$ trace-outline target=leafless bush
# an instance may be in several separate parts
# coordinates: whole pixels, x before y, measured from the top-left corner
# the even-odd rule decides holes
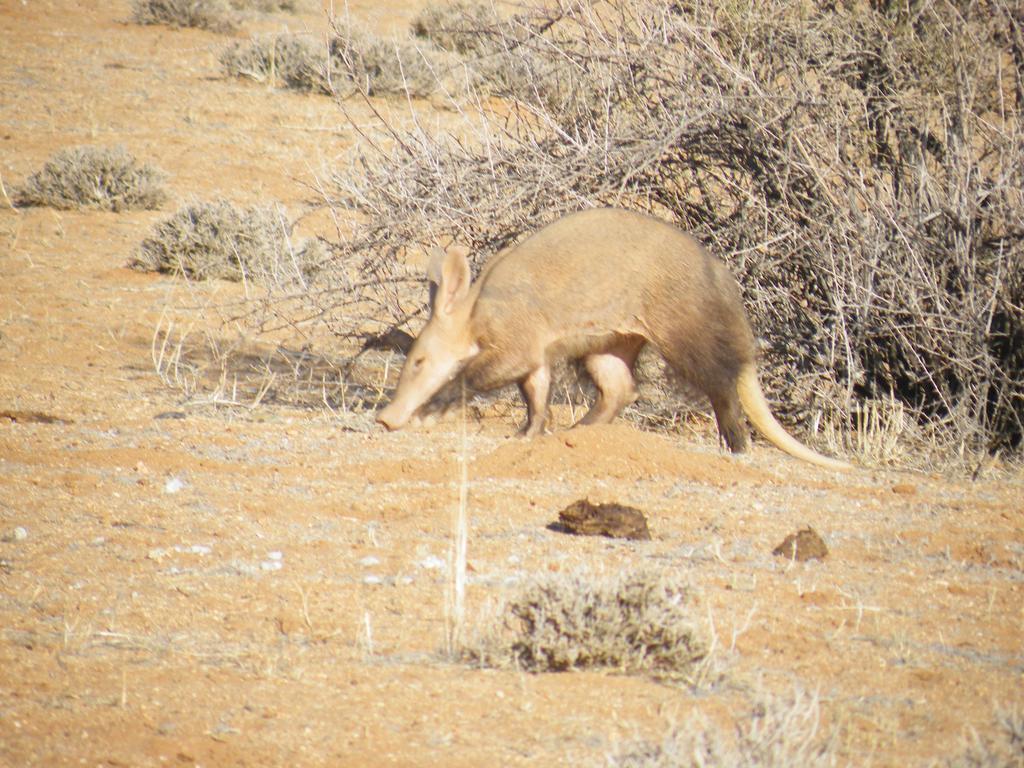
[[[507,101],[484,121],[475,116],[451,134],[402,127],[382,117],[381,130],[332,181],[331,204],[360,212],[362,224],[335,248],[335,264],[366,289],[311,297],[315,316],[356,333],[378,330],[381,323],[401,325],[419,314],[422,304],[408,288],[422,276],[406,266],[406,254],[454,239],[473,248],[478,261],[565,212],[596,205],[620,205],[647,210],[694,232],[729,262],[744,288],[753,323],[764,340],[763,367],[770,391],[787,393],[788,419],[812,428],[821,412],[852,427],[859,399],[894,400],[950,445],[991,448],[1019,445],[1024,427],[1024,154],[1021,13],[1000,1],[933,2],[908,13],[906,6],[764,3],[722,5],[705,0],[666,4],[647,0],[620,0],[598,6],[582,0],[565,0],[486,29],[489,48],[505,51],[509,75],[479,68],[483,93],[501,92]]]
[[[216,32],[229,32],[235,28],[235,22],[232,16],[231,6],[224,0],[132,0],[132,20],[136,23],[144,25],[160,24],[175,27],[191,27],[205,29]]]
[[[508,601],[503,612],[503,628],[480,648],[469,655],[488,665],[514,665],[533,672],[553,672],[585,668],[604,668],[695,680],[706,667],[709,647],[687,603],[687,587],[665,573],[642,571],[607,578],[589,575],[555,576],[537,579]]]
[[[196,279],[220,279],[252,281],[263,285],[285,287],[306,286],[318,270],[324,255],[318,240],[311,240],[295,245],[290,240],[290,226],[279,208],[270,206],[240,209],[224,200],[211,203],[194,203],[186,206],[164,221],[156,225],[151,235],[142,241],[130,265],[136,268],[184,275]]]
[[[42,170],[29,177],[23,186],[15,190],[14,197],[16,204],[30,206],[48,206],[64,210],[88,208],[116,211],[158,208],[168,197],[163,186],[164,174],[147,164],[140,164],[124,147],[101,147],[83,146],[58,151],[44,166]]]
[[[767,697],[757,705],[747,718],[738,721],[731,735],[697,715],[683,726],[675,729],[659,744],[638,744],[616,756],[612,764],[619,768],[728,768],[734,766],[749,768],[790,768],[797,765],[812,768],[835,765],[835,740],[820,734],[820,716],[817,698],[798,693],[791,702],[775,697]]]

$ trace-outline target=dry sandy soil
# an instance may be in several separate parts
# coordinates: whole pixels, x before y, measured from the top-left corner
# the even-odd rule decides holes
[[[354,137],[329,99],[282,92],[221,76],[216,57],[230,38],[212,33],[132,25],[126,1],[0,0],[0,172],[8,191],[66,145],[118,143],[169,172],[172,197],[162,211],[118,214],[30,209],[0,211],[0,764],[5,766],[284,765],[599,765],[635,739],[657,740],[697,711],[728,730],[764,696],[816,695],[820,702],[819,736],[834,738],[837,765],[927,765],[959,753],[968,728],[990,735],[999,706],[1024,706],[1024,481],[1012,471],[989,471],[979,478],[862,469],[845,477],[798,463],[759,443],[741,459],[724,455],[708,436],[652,434],[623,423],[518,441],[508,413],[470,420],[464,449],[457,424],[389,435],[325,409],[196,407],[156,375],[150,347],[164,309],[201,329],[205,316],[187,309],[238,291],[225,283],[186,287],[180,280],[125,269],[131,251],[155,223],[191,197],[247,203],[277,199],[299,211],[313,173],[337,161]],[[541,674],[474,668],[445,658],[445,567],[462,450],[468,459],[469,574],[467,635],[485,629],[494,605],[534,574],[660,566],[687,578],[695,618],[716,635],[722,678],[700,690],[611,671]],[[582,497],[637,506],[649,515],[652,542],[566,536],[546,528],[562,507]],[[784,536],[810,524],[831,549],[825,561],[791,563],[770,554]],[[350,12],[380,29],[402,28],[416,3],[349,1]],[[261,16],[239,32],[325,26],[322,15]]]

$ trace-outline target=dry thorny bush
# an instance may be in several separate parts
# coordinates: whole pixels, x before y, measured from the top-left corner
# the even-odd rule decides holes
[[[318,324],[341,336],[364,337],[396,325],[415,330],[426,298],[421,271],[408,256],[456,241],[473,249],[475,263],[566,212],[596,205],[620,205],[651,212],[697,234],[738,275],[755,329],[763,339],[762,370],[769,392],[784,393],[784,418],[812,430],[824,427],[842,443],[872,409],[887,414],[872,422],[903,436],[926,436],[947,451],[1019,448],[1024,420],[1024,14],[1002,0],[794,4],[780,0],[752,3],[561,0],[505,18],[460,5],[465,25],[422,15],[415,28],[422,35],[437,35],[439,47],[462,52],[468,94],[452,97],[447,130],[431,129],[410,100],[411,120],[375,108],[377,131],[352,121],[364,140],[324,183],[326,201],[352,229],[337,237],[330,262],[302,293],[281,293],[261,302],[251,316],[261,328]],[[412,70],[393,55],[401,81],[409,84]]]

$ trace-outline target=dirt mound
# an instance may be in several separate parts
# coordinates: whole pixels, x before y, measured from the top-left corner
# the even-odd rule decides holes
[[[733,458],[687,451],[672,438],[643,432],[627,424],[598,425],[551,434],[532,440],[512,440],[474,462],[473,474],[505,478],[538,479],[555,476],[560,477],[607,478],[622,480],[673,478],[723,487],[736,482],[749,483],[771,483],[771,476],[748,466]]]

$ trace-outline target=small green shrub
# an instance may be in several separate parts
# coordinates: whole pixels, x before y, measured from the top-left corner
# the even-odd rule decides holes
[[[308,240],[294,247],[289,238],[290,227],[279,208],[272,206],[256,206],[240,209],[224,200],[210,203],[194,203],[183,208],[166,220],[156,225],[150,237],[143,240],[129,265],[136,268],[182,275],[196,279],[246,280],[266,284],[286,284],[303,283],[316,273],[324,256],[324,251],[317,240]]]
[[[188,27],[204,29],[216,32],[228,32],[233,30],[236,24],[232,16],[231,6],[224,0],[133,0],[132,9],[132,19],[136,24],[149,25],[158,24],[179,28]]]
[[[709,647],[687,603],[687,588],[668,573],[641,571],[608,577],[581,575],[543,577],[529,584],[505,605],[503,627],[478,650],[470,653],[471,658],[492,666],[514,665],[532,672],[553,672],[587,668],[607,668],[694,681],[706,670]]]
[[[64,210],[88,208],[115,211],[158,208],[168,197],[163,187],[164,173],[146,164],[140,165],[132,155],[121,146],[109,147],[80,146],[59,151],[44,166],[42,170],[29,177],[23,186],[15,190],[15,204],[29,206],[47,206]]]

